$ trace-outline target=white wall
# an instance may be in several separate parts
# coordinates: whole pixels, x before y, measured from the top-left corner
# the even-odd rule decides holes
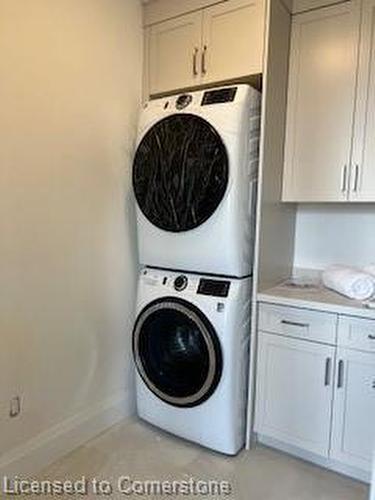
[[[295,267],[318,269],[322,269],[328,265],[337,263],[361,266],[375,261],[375,205],[336,205],[302,205],[298,206],[295,247]]]
[[[48,430],[55,434],[64,428],[69,428],[111,406],[128,411],[131,404],[130,336],[137,264],[133,207],[130,189],[130,171],[141,92],[142,36],[141,6],[139,0],[0,0],[0,282],[0,468],[32,444],[48,440]],[[4,406],[13,394],[23,394],[24,412],[18,419],[6,420]]]

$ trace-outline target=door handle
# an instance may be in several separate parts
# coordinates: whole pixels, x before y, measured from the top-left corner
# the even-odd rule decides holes
[[[343,387],[344,383],[344,361],[342,360],[340,360],[338,364],[338,371],[337,384],[337,388],[340,389]]]
[[[357,193],[359,188],[360,171],[360,167],[359,164],[356,164],[355,167],[354,182],[353,189],[354,193]]]
[[[342,175],[342,184],[341,189],[342,193],[346,193],[347,191],[348,170],[348,169],[347,165],[344,165]]]
[[[202,54],[201,67],[201,71],[203,75],[206,75],[207,71],[206,63],[206,59],[207,49],[208,49],[207,45],[204,45]]]
[[[194,49],[193,58],[193,77],[198,76],[197,58],[198,56],[199,50],[196,46]]]
[[[326,360],[325,371],[325,387],[330,386],[331,382],[331,368],[332,360],[329,356]]]

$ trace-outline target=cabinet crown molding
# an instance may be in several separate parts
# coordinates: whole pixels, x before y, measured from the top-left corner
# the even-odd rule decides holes
[[[184,0],[183,2],[174,0],[144,0],[145,4],[144,5],[143,20],[144,26],[148,26],[176,17],[198,10],[220,3],[226,2],[229,0]]]

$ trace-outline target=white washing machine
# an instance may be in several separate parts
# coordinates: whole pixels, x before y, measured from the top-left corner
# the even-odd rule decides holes
[[[260,119],[260,93],[247,84],[195,92],[149,101],[141,115],[137,147],[133,167],[133,186],[137,204],[139,254],[141,264],[156,267],[238,277],[251,275],[255,219],[256,185],[259,151]]]
[[[182,275],[175,272],[150,269],[143,269],[139,282],[137,309],[137,317],[133,333],[133,353],[137,371],[136,381],[138,414],[143,419],[171,433],[225,454],[234,455],[245,445],[247,375],[250,322],[250,293],[251,279],[221,278],[186,274]]]

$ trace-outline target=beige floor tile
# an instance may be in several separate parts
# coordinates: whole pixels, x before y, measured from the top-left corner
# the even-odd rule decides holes
[[[186,480],[192,476],[196,479],[229,481],[232,486],[232,494],[220,498],[240,500],[368,500],[368,488],[363,484],[299,460],[284,454],[261,446],[250,452],[243,451],[236,457],[226,457],[174,437],[134,419],[125,421],[109,430],[52,465],[44,471],[40,478],[52,480],[77,479],[85,476],[89,482],[94,478],[110,481],[114,490],[110,496],[98,496],[91,493],[85,497],[91,500],[109,498],[113,500],[131,498],[166,499],[176,498],[172,495],[164,496],[125,495],[117,491],[117,479],[122,476],[128,476],[136,480]],[[198,495],[192,496],[182,495],[177,498],[194,499],[203,497]],[[71,500],[72,496],[60,497],[61,500]]]

